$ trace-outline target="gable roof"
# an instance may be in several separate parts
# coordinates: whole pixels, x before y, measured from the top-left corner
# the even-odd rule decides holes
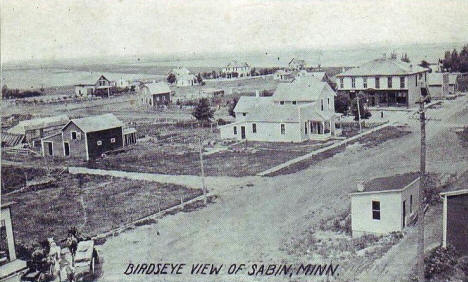
[[[273,97],[274,101],[315,101],[319,99],[320,95],[324,92],[329,92],[333,95],[336,95],[334,91],[330,87],[327,83],[320,80],[312,76],[297,77],[293,82],[289,83],[282,83],[278,85],[274,93]]]
[[[234,61],[229,62],[226,67],[249,67],[249,64],[246,62],[241,63],[236,60],[232,60]]]
[[[272,97],[265,97],[245,96],[241,96],[236,105],[234,109],[234,112],[249,112],[254,108],[257,106],[262,105],[271,105],[273,101]]]
[[[95,116],[91,116],[77,119],[73,119],[64,126],[62,130],[66,128],[70,123],[74,123],[78,127],[85,133],[99,131],[123,126],[123,124],[112,112],[107,114],[99,115]]]
[[[149,95],[170,93],[171,91],[167,83],[163,82],[154,82],[152,83],[148,83],[143,85],[142,88],[146,87],[149,91]]]
[[[468,194],[468,189],[460,189],[462,190],[449,191],[440,193],[440,195],[444,196],[448,196],[448,197],[452,196],[456,196]]]
[[[429,71],[428,69],[419,66],[415,64],[403,62],[397,59],[379,58],[381,59],[376,59],[354,68],[348,70],[343,73],[338,74],[337,77],[348,76],[358,76],[397,75],[405,75],[423,72]]]
[[[179,67],[172,69],[171,72],[172,73],[177,76],[188,75],[191,73],[186,67],[180,66]]]
[[[26,130],[30,130],[43,128],[62,125],[66,124],[69,120],[68,115],[57,115],[59,116],[54,116],[34,119],[21,121],[15,126],[6,131],[11,134],[24,135],[26,132]]]

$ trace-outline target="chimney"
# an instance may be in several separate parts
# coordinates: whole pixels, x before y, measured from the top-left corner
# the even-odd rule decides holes
[[[364,186],[364,182],[363,181],[359,181],[357,184],[357,191],[360,192],[364,192],[365,188]]]
[[[256,90],[255,93],[255,95],[258,99],[260,97],[259,90]]]

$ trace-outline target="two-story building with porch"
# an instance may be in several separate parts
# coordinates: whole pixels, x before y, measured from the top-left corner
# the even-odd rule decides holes
[[[297,79],[291,83],[280,83],[272,97],[260,97],[257,92],[255,97],[242,96],[234,109],[236,122],[220,127],[221,138],[244,140],[275,142],[301,142],[309,140],[323,140],[335,135],[335,120],[334,101],[335,93],[327,83],[320,81],[313,77],[305,77]]]
[[[247,77],[251,75],[251,68],[249,64],[245,62],[241,63],[237,61],[232,61],[226,65],[222,70],[221,72],[228,78]]]
[[[397,59],[384,58],[380,58],[351,69],[337,75],[337,95],[348,95],[352,100],[359,91],[363,91],[367,96],[367,102],[369,107],[389,107],[398,106],[410,108],[414,106],[420,97],[428,94],[427,87],[427,75],[428,69],[419,66],[415,64],[403,62]]]

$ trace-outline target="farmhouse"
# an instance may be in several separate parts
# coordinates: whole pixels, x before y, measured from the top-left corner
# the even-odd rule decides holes
[[[143,84],[140,88],[140,92],[138,100],[141,106],[142,105],[151,107],[155,107],[169,104],[171,101],[171,91],[167,83],[163,82],[154,82],[152,83]]]
[[[357,237],[366,234],[386,234],[395,231],[402,231],[416,214],[418,209],[419,189],[419,173],[407,173],[388,177],[377,178],[357,185],[357,191],[350,194],[351,198],[352,237]]]
[[[445,249],[449,244],[455,247],[460,254],[464,255],[468,255],[468,247],[467,243],[468,233],[468,189],[459,190],[441,193],[441,197],[443,197],[443,238],[442,245]]]
[[[232,61],[226,65],[222,70],[221,72],[228,78],[246,77],[251,76],[251,68],[249,64],[245,62],[241,63],[237,61]]]
[[[367,102],[369,106],[383,106],[387,107],[394,106],[410,107],[414,106],[421,96],[427,95],[426,74],[429,70],[410,63],[406,63],[396,59],[386,58],[380,58],[351,69],[337,75],[337,95],[346,95],[353,99],[359,91],[363,91],[368,97]]]
[[[176,86],[184,87],[185,86],[191,86],[198,85],[198,81],[196,76],[190,72],[187,68],[183,67],[178,67],[169,72],[175,75],[176,80],[175,82]]]
[[[65,125],[69,120],[68,116],[64,115],[55,116],[42,118],[38,118],[29,120],[21,121],[15,126],[9,129],[7,132],[8,135],[21,137],[21,141],[29,144],[34,147],[40,143],[41,138],[55,132]],[[15,139],[18,140],[18,138]]]
[[[72,157],[87,160],[94,159],[101,156],[103,153],[121,148],[125,146],[136,142],[136,137],[134,129],[123,130],[123,123],[112,114],[102,114],[104,115],[93,116],[71,120],[62,128],[60,132],[47,137],[42,138],[42,152],[44,156]]]
[[[101,96],[105,96],[109,97],[112,93],[113,88],[115,88],[115,83],[109,80],[103,75],[101,75],[95,83],[87,84],[76,84],[75,87],[75,95],[79,96],[83,96],[85,97],[90,95]]]
[[[440,99],[448,96],[449,94],[449,73],[428,73],[427,76],[427,82],[429,93],[432,98],[438,98]]]
[[[323,140],[335,135],[335,122],[334,99],[335,94],[328,84],[311,77],[297,79],[291,83],[280,83],[272,97],[260,97],[258,94],[254,97],[242,96],[234,109],[236,119],[234,123],[226,125],[220,127],[221,138],[244,140],[275,142],[301,142],[309,140]]]
[[[0,281],[15,274],[26,269],[27,268],[26,261],[21,260],[16,258],[16,250],[14,237],[13,228],[11,217],[11,207],[15,202],[10,202],[8,203],[1,203],[1,209],[0,216],[1,218],[0,223],[0,227],[2,230],[3,236],[2,240],[5,239],[7,249],[4,251],[0,251]]]
[[[305,60],[293,58],[288,64],[289,71],[290,70],[296,71],[303,70],[307,67],[306,66]]]

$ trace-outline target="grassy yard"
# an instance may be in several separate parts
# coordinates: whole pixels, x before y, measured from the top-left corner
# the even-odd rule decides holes
[[[65,238],[68,228],[75,226],[82,232],[90,236],[107,231],[146,216],[180,203],[181,196],[186,201],[200,195],[201,191],[197,189],[191,189],[178,185],[121,179],[114,179],[110,177],[63,174],[56,186],[35,191],[12,194],[2,197],[2,202],[14,201],[12,212],[15,236],[17,243],[30,247],[32,243],[51,237],[60,240]],[[2,180],[12,173],[20,175],[24,172],[22,168],[8,169],[6,174],[2,173]],[[40,175],[41,171],[35,174]]]

